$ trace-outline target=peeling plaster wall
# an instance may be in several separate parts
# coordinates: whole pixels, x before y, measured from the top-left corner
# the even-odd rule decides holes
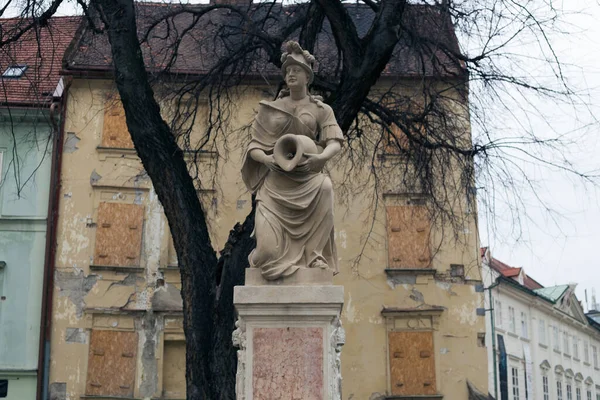
[[[63,183],[61,197],[53,323],[51,381],[61,394],[65,383],[65,399],[77,399],[85,392],[89,345],[89,332],[93,329],[130,329],[139,332],[139,340],[135,397],[144,398],[161,395],[164,339],[168,335],[181,335],[179,283],[179,270],[171,265],[169,228],[161,208],[138,159],[131,152],[123,154],[96,148],[101,144],[104,98],[112,88],[109,82],[76,80],[70,89],[66,126],[72,144],[63,159]],[[483,295],[474,289],[481,281],[476,222],[465,225],[461,246],[438,233],[449,227],[435,227],[431,241],[440,249],[434,254],[432,265],[438,274],[390,276],[386,275],[387,257],[385,206],[373,211],[372,193],[351,187],[336,187],[336,235],[341,272],[334,278],[336,284],[344,285],[346,295],[343,317],[347,340],[342,353],[344,399],[379,399],[390,393],[387,345],[389,322],[381,313],[383,307],[408,308],[439,306],[444,308],[433,332],[434,337],[437,389],[448,400],[467,399],[467,379],[482,390],[486,387],[487,365],[485,349],[477,346],[477,334],[484,331],[484,318],[476,315],[476,309],[483,306]],[[97,205],[100,197],[110,194],[117,200],[121,196],[145,207],[141,268],[135,271],[122,272],[115,268],[107,270],[90,270],[94,253]],[[232,225],[243,220],[251,208],[250,197],[241,181],[240,169],[244,132],[238,132],[218,151],[229,156],[217,164],[218,187],[210,187],[210,180],[203,180],[202,199],[208,211],[208,221],[215,249],[222,249]],[[247,90],[237,108],[238,112],[230,122],[232,127],[245,125],[250,121],[260,99],[269,97],[260,90]],[[464,264],[466,279],[449,278],[450,264]],[[334,183],[343,181],[342,160],[332,162],[331,173]],[[371,221],[375,222],[366,247],[364,240]],[[354,263],[363,248],[361,263]],[[344,190],[355,193],[345,197]]]
[[[169,254],[170,235],[166,218],[148,177],[134,151],[102,148],[103,119],[105,99],[115,90],[110,82],[75,80],[70,88],[67,107],[65,149],[63,157],[54,294],[50,380],[52,396],[57,399],[74,400],[86,393],[91,334],[95,329],[137,332],[138,342],[134,390],[134,398],[150,399],[162,396],[163,365],[165,340],[183,340],[179,271]],[[139,266],[127,270],[118,267],[98,268],[99,260],[94,260],[98,223],[98,207],[100,202],[119,202],[144,206],[142,243]],[[208,179],[203,182],[202,198],[207,209],[211,233],[217,250],[224,245],[230,228],[239,220],[243,219],[250,209],[250,203],[238,173],[230,173],[220,183],[218,199],[216,188],[210,187]],[[252,115],[252,108],[248,108],[238,116],[247,121]],[[256,97],[250,102],[256,104],[260,97]],[[200,162],[213,162],[210,157]],[[170,321],[165,328],[165,319]]]

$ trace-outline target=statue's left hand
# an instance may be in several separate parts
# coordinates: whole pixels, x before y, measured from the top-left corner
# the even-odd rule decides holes
[[[317,172],[322,170],[327,160],[322,154],[305,153],[304,156],[307,159],[298,165],[298,167],[307,167],[311,171]]]

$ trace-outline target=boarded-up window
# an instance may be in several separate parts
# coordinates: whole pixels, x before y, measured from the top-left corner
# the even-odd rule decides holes
[[[94,263],[96,265],[109,266],[139,266],[140,262],[144,207],[140,205],[117,203],[109,203],[103,202],[99,204],[98,214]]]
[[[411,145],[410,140],[405,131],[393,123],[390,127],[391,132],[387,133],[383,140],[383,154],[390,155],[394,155],[405,154],[406,152],[411,150]],[[405,127],[410,133],[412,138],[425,137],[426,135],[426,130],[424,125],[420,123],[412,122],[409,126]],[[412,145],[414,151],[418,145],[415,141]]]
[[[430,249],[429,245],[430,235],[430,221],[428,215],[427,209],[425,205],[411,205],[401,206],[387,206],[387,221],[389,268],[426,268],[430,267]]]
[[[163,379],[163,397],[170,399],[186,399],[186,394],[185,367],[186,363],[185,341],[176,341],[166,340],[164,343]]]
[[[391,133],[388,133],[384,139],[383,148],[383,154],[394,155],[402,153],[400,150],[408,150],[409,146],[409,142],[408,138],[404,132],[396,125],[391,125]]]
[[[86,395],[133,397],[137,354],[138,336],[136,332],[127,332],[103,330],[92,330],[89,352],[88,368],[86,388]]]
[[[389,345],[391,389],[393,395],[436,395],[435,363],[434,358],[433,333],[430,331],[409,332],[404,331],[400,332],[389,332]]]
[[[102,147],[125,148],[134,148],[126,123],[125,114],[120,100],[118,99],[109,98],[105,103],[102,143]]]

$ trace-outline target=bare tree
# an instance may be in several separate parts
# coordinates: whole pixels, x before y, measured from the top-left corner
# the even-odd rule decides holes
[[[475,218],[475,187],[493,183],[500,177],[508,194],[522,159],[558,169],[595,184],[596,175],[577,169],[564,154],[566,138],[540,136],[528,130],[506,138],[487,128],[474,139],[470,134],[471,122],[487,127],[486,102],[505,99],[500,94],[516,90],[566,101],[575,98],[562,73],[548,36],[560,14],[550,3],[532,1],[522,4],[504,0],[433,1],[365,0],[351,4],[336,0],[316,0],[287,5],[273,1],[254,4],[237,1],[222,1],[198,6],[172,5],[152,13],[144,12],[143,4],[136,5],[132,0],[78,0],[95,46],[110,46],[115,80],[125,112],[128,128],[136,149],[163,206],[171,229],[181,271],[187,353],[187,395],[189,399],[234,399],[236,357],[229,338],[234,326],[233,285],[242,284],[246,257],[255,244],[250,236],[253,226],[253,213],[233,228],[226,247],[218,258],[211,243],[205,217],[193,182],[198,175],[188,169],[183,150],[199,152],[228,136],[224,124],[231,112],[231,97],[247,79],[267,79],[279,74],[281,50],[284,41],[295,38],[321,61],[312,90],[321,95],[333,108],[347,141],[348,162],[343,165],[347,179],[365,179],[365,185],[374,185],[376,194],[386,190],[386,181],[391,179],[406,190],[420,193],[431,199],[430,216],[451,229],[457,240],[465,218]],[[534,76],[514,69],[508,49],[523,36],[534,37],[544,49],[548,66],[555,76],[552,84],[537,83]],[[61,2],[41,3],[31,0],[25,6],[25,15],[32,17],[24,26],[0,38],[0,46],[18,40],[22,33],[46,22]],[[208,127],[199,143],[190,140],[192,127],[198,117],[199,103],[206,97],[209,103]],[[170,122],[162,119],[155,91],[161,84],[177,106]],[[456,32],[480,44],[474,54],[458,47]],[[183,72],[181,66],[191,54],[201,61],[196,73]],[[478,92],[469,94],[469,87],[478,87]]]

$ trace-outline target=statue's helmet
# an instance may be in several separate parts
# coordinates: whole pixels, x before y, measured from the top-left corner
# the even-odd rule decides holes
[[[314,78],[314,75],[312,67],[316,59],[307,51],[302,49],[302,48],[296,41],[288,41],[285,45],[286,51],[282,55],[281,59],[282,65],[282,73],[285,78],[287,67],[291,65],[298,65],[304,69],[308,76],[308,84],[311,84]]]

